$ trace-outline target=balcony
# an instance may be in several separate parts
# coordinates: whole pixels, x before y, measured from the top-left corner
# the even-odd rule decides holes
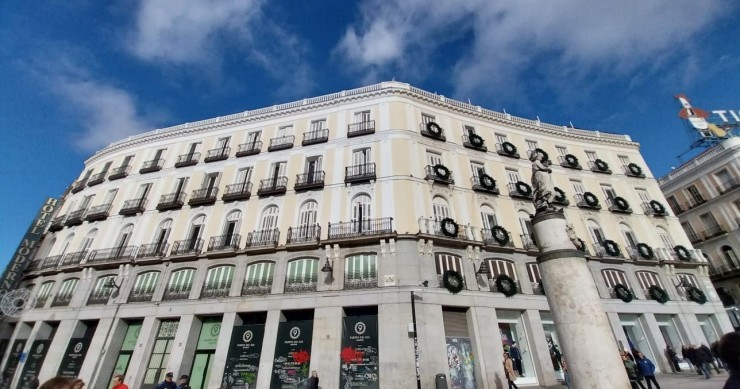
[[[437,123],[433,122],[426,123],[419,123],[420,134],[425,137],[441,141],[446,141],[446,138],[444,134],[444,130]]]
[[[189,285],[181,288],[177,287],[171,289],[168,287],[163,294],[162,301],[168,301],[185,300],[189,299],[190,294],[192,285]]]
[[[234,252],[239,250],[241,237],[239,234],[225,234],[227,235],[215,236],[210,238],[207,250],[208,252],[221,251],[227,251]]]
[[[76,182],[72,185],[71,193],[77,193],[83,190],[86,186],[87,182],[87,178],[84,179]]]
[[[533,294],[538,295],[545,295],[545,291],[544,286],[542,283],[543,282],[532,282],[531,285],[533,292]]]
[[[165,257],[169,246],[166,242],[158,242],[160,243],[155,243],[140,245],[137,254],[137,260],[139,259],[158,258]]]
[[[287,186],[288,178],[285,176],[280,176],[276,178],[266,179],[260,180],[260,186],[257,192],[258,197],[276,195],[281,195],[287,193]]]
[[[41,309],[45,307],[46,303],[48,300],[48,294],[47,296],[41,297],[37,297],[36,303],[34,305],[34,309]]]
[[[148,290],[141,290],[133,289],[130,294],[128,300],[129,303],[136,302],[149,302],[153,299],[154,293],[154,289]]]
[[[691,233],[687,233],[687,236],[692,244],[694,244],[702,242],[703,238],[698,235],[694,232],[692,231]]]
[[[524,249],[530,251],[539,251],[538,247],[534,238],[534,235],[530,234],[522,234],[520,235]]]
[[[728,193],[739,187],[740,187],[740,181],[733,179],[722,182],[718,185],[717,185],[716,189],[720,195],[722,195],[726,193]]]
[[[439,288],[445,288],[445,286],[443,280],[443,275],[439,274],[437,274],[437,282],[436,286]],[[463,277],[463,290],[467,290],[467,283],[465,279],[464,280],[464,275],[462,272],[461,274]]]
[[[576,205],[580,208],[596,210],[600,210],[601,206],[597,197],[589,192],[582,194],[576,194],[575,197],[576,201]]]
[[[454,185],[454,180],[452,177],[452,172],[448,168],[441,164],[435,165],[427,165],[425,168],[425,180],[430,180],[434,182],[449,185]]]
[[[612,174],[612,172],[609,168],[608,164],[602,160],[600,159],[596,159],[596,160],[588,162],[589,168],[592,172],[596,173],[607,174]]]
[[[231,286],[230,281],[228,284],[224,284],[212,285],[205,284],[202,288],[200,298],[203,299],[212,299],[229,297]]]
[[[295,191],[298,192],[305,191],[313,189],[323,189],[325,184],[325,171],[316,171],[311,173],[298,174],[294,188]]]
[[[613,299],[621,299],[622,297],[618,295],[616,291],[615,292],[614,287],[609,287],[611,288],[608,288],[609,293],[609,297]],[[635,294],[634,289],[627,287],[627,288],[631,293],[633,297],[633,299],[637,299],[636,295]],[[646,297],[650,295],[646,293]]]
[[[228,159],[230,152],[230,147],[221,147],[223,148],[212,149],[208,151],[204,160],[205,164],[206,163],[214,162]]]
[[[245,249],[256,248],[274,248],[278,246],[280,233],[278,228],[272,228],[270,229],[257,230],[249,233],[248,235]]]
[[[578,158],[571,154],[566,154],[566,155],[558,157],[558,161],[560,166],[566,168],[578,170],[582,170],[582,167],[579,162]]]
[[[112,288],[105,288],[101,290],[92,293],[88,299],[86,305],[103,305],[107,304],[110,297],[112,293]]]
[[[368,121],[350,124],[348,125],[347,136],[349,138],[366,135],[373,134],[375,133],[375,121],[373,120]]]
[[[499,155],[511,158],[517,159],[521,158],[517,150],[516,146],[509,142],[504,142],[502,143],[497,143],[495,147],[496,149],[496,153]]]
[[[109,215],[109,211],[111,207],[111,204],[104,204],[90,208],[85,217],[85,221],[91,222],[105,220]]]
[[[626,176],[638,178],[644,178],[646,177],[641,167],[638,165],[634,163],[630,163],[622,166],[623,172],[624,172]]]
[[[304,146],[322,143],[328,142],[329,133],[329,129],[323,129],[319,130],[316,130],[304,133],[303,135],[302,146]]]
[[[475,228],[468,225],[459,224],[450,218],[446,218],[441,220],[437,220],[431,217],[427,219],[422,217],[419,220],[421,234],[426,234],[436,236],[447,240],[446,244],[459,246],[464,245],[468,245],[472,241],[476,241],[475,237],[476,233]]]
[[[200,152],[195,152],[193,153],[184,154],[179,156],[175,164],[175,168],[179,168],[183,167],[192,166],[197,164],[200,158]]]
[[[130,165],[125,165],[120,167],[112,169],[109,176],[108,175],[108,180],[111,181],[127,177],[130,171],[131,167]]]
[[[244,283],[241,292],[241,296],[265,295],[270,294],[272,289],[272,279],[269,279],[262,282],[254,283]]]
[[[598,257],[604,257],[613,258],[624,259],[624,257],[621,248],[613,241],[606,240],[602,243],[593,243],[592,247],[594,251],[594,255]]]
[[[51,307],[64,307],[69,305],[71,301],[72,297],[72,293],[68,293],[70,294],[58,295],[56,296],[52,302]]]
[[[253,141],[246,143],[240,144],[236,153],[236,157],[241,157],[255,155],[261,152],[262,145],[262,141]]]
[[[553,196],[551,202],[556,205],[564,206],[568,206],[570,205],[570,201],[569,201],[565,192],[560,189],[556,187],[555,186]]]
[[[140,174],[144,174],[154,172],[160,171],[161,170],[164,163],[164,159],[159,158],[161,159],[157,159],[144,162],[141,169],[139,171]]]
[[[517,181],[519,182],[507,184],[508,193],[510,197],[531,200],[533,193],[532,189],[530,185],[522,181]]]
[[[68,227],[74,226],[81,225],[84,219],[86,209],[78,209],[68,214],[64,224]]]
[[[222,200],[225,202],[229,202],[243,200],[247,200],[251,197],[252,183],[250,182],[243,182],[245,183],[234,184],[226,186],[226,190],[222,196]]]
[[[87,184],[88,187],[94,186],[99,184],[105,181],[105,179],[107,172],[103,171],[105,172],[98,173],[91,176]]]
[[[486,245],[501,247],[514,248],[513,240],[512,240],[510,232],[506,231],[503,227],[497,226],[492,227],[494,228],[485,228],[481,230],[481,233],[483,241]]]
[[[53,219],[49,227],[48,231],[51,232],[62,230],[64,226],[64,221],[66,217],[66,215],[62,215]]]
[[[487,152],[487,147],[485,146],[485,142],[483,138],[479,135],[475,134],[467,134],[462,137],[464,147],[484,152]]]
[[[650,202],[644,202],[640,205],[643,211],[646,215],[652,215],[656,217],[667,216],[668,213],[664,205],[659,202],[655,200],[651,200]]]
[[[294,144],[295,136],[291,135],[290,136],[286,136],[274,138],[270,139],[270,143],[268,147],[268,152],[288,149],[292,148]]]
[[[630,214],[633,212],[628,203],[624,198],[618,196],[613,198],[607,198],[606,200],[607,206],[609,211],[616,213]]]
[[[89,251],[85,250],[84,251],[74,252],[66,254],[63,258],[61,265],[62,267],[69,266],[75,266],[80,264],[86,257]]]
[[[86,263],[87,264],[98,264],[115,262],[116,264],[121,261],[132,261],[136,255],[138,247],[136,246],[124,246],[120,247],[117,247],[92,251],[92,252]]]
[[[186,194],[181,192],[176,192],[166,195],[162,195],[158,204],[156,208],[159,211],[176,210],[182,208]]]
[[[286,242],[287,245],[299,245],[303,244],[310,245],[318,245],[320,240],[321,228],[317,223],[312,225],[306,225],[288,228]]]
[[[44,259],[39,265],[38,270],[41,270],[54,269],[58,267],[61,261],[63,256],[61,255],[57,255],[55,256],[51,256]]]
[[[345,167],[345,184],[368,182],[372,180],[376,180],[376,168],[375,163],[364,163],[366,164],[352,165],[354,166]]]
[[[129,216],[144,212],[147,200],[146,198],[139,198],[125,201],[124,204],[119,212],[119,215]]]
[[[491,278],[493,279],[488,279],[489,286],[489,290],[492,292],[499,293],[506,293],[503,291],[498,289],[496,285],[495,278]],[[518,280],[514,280],[514,282],[516,290],[516,294],[520,294],[522,293],[520,281]],[[510,293],[512,292],[507,292]]]
[[[284,293],[298,293],[315,292],[317,289],[317,281],[307,281],[303,282],[297,281],[289,281],[285,283]]]
[[[214,187],[212,188],[205,188],[194,190],[190,199],[188,203],[190,207],[205,205],[212,205],[216,202],[218,193],[218,188]]]
[[[719,236],[725,235],[727,232],[724,228],[718,225],[714,225],[714,226],[708,228],[702,232],[702,236],[704,240],[708,240]]]
[[[344,289],[347,290],[365,289],[378,288],[378,279],[376,274],[362,274],[360,275],[351,275],[345,279],[344,285]]]
[[[204,243],[204,239],[188,239],[186,240],[175,241],[172,247],[170,254],[172,256],[196,256],[200,254]]]
[[[486,174],[484,175],[471,177],[470,180],[472,187],[474,191],[482,192],[495,195],[499,195],[500,192],[496,185],[496,181],[491,177]]]
[[[348,239],[369,238],[369,240],[377,240],[379,236],[395,234],[392,223],[394,219],[391,217],[357,220],[348,222],[328,223],[328,240],[339,239],[345,240]]]

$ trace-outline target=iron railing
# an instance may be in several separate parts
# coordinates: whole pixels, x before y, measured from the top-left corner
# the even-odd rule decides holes
[[[109,299],[112,294],[112,288],[108,288],[106,287],[99,291],[93,292],[89,297],[87,301],[86,305],[102,305],[107,304]]]
[[[447,177],[440,176],[435,170],[435,165],[425,165],[425,179],[430,179],[439,182],[449,184],[454,184],[453,173],[448,170],[449,176]]]
[[[289,227],[287,233],[286,244],[299,243],[307,243],[312,242],[318,243],[320,239],[321,229],[320,225],[315,224],[313,225],[306,225],[294,227]]]
[[[490,278],[492,279],[488,279],[489,286],[489,290],[492,292],[504,293],[503,291],[499,291],[499,290],[496,285],[495,278]],[[522,293],[521,285],[519,280],[514,280],[515,285],[517,293],[520,294]]]
[[[271,293],[272,285],[272,280],[270,279],[263,283],[258,283],[254,284],[246,283],[242,286],[241,294],[242,296],[255,295],[265,295]]]
[[[130,303],[133,302],[149,302],[153,299],[154,293],[153,289],[142,290],[138,290],[134,289],[131,292],[127,301]]]
[[[453,231],[447,230],[446,232],[443,228],[443,220],[437,220],[431,219],[427,221],[427,228],[431,227],[430,230],[432,234],[437,236],[444,237],[449,239],[466,240],[475,240],[475,236],[476,230],[474,227],[467,225],[462,225],[458,224],[456,233],[453,237],[452,233]]]
[[[427,125],[428,124],[423,122],[419,124],[419,130],[421,135],[427,137],[438,140],[445,141],[446,141],[446,136],[444,135],[445,131],[440,125],[439,128],[439,133],[437,134],[432,132],[428,130]]]
[[[378,280],[377,275],[373,274],[367,274],[365,275],[354,275],[350,276],[345,279],[344,287],[346,290],[363,289],[367,289],[374,288],[378,287]]]
[[[91,254],[86,263],[99,263],[123,260],[132,260],[136,255],[138,247],[136,246],[122,246],[120,247],[110,248],[106,249],[94,250]]]
[[[262,141],[255,141],[251,142],[245,143],[239,145],[237,150],[236,157],[240,157],[258,154],[260,153],[262,146]]]
[[[208,251],[214,251],[231,250],[235,251],[239,249],[240,245],[241,236],[238,234],[225,234],[227,235],[215,236],[210,238],[208,246]]]
[[[48,296],[44,296],[46,297],[37,297],[34,307],[36,309],[44,308],[45,305],[48,300]]]
[[[231,287],[231,282],[229,281],[228,283],[214,284],[215,285],[208,284],[204,284],[201,293],[200,298],[221,298],[228,297],[230,293]]]
[[[375,163],[367,163],[345,167],[345,183],[360,182],[372,180],[376,179],[376,167]]]
[[[482,141],[483,142],[479,145],[474,144],[471,140],[471,135],[467,134],[462,135],[463,145],[465,147],[471,148],[482,151],[487,151],[487,147],[485,145],[485,141],[481,136],[476,134],[478,136],[479,136]]]
[[[216,201],[218,193],[218,188],[215,187],[211,188],[205,188],[194,190],[191,197],[189,201],[188,200],[189,205],[197,205],[212,204]]]
[[[109,180],[114,180],[123,178],[127,177],[130,171],[131,167],[130,165],[125,165],[113,169],[110,171],[110,175],[108,177]]]
[[[510,247],[515,247],[512,239],[511,233],[507,231],[499,231],[495,234],[492,228],[485,228],[481,230],[482,239],[484,243],[488,245]],[[505,242],[504,244],[501,244],[501,240]]]
[[[581,169],[580,161],[576,160],[576,164],[575,165],[571,165],[568,161],[568,159],[564,156],[559,156],[558,159],[559,165],[563,167],[575,169]]]
[[[82,224],[83,219],[87,209],[82,208],[84,209],[80,209],[70,212],[67,216],[65,223],[66,226],[73,226]]]
[[[174,241],[172,248],[171,255],[183,255],[192,254],[196,255],[201,253],[202,247],[204,243],[203,239],[187,239],[187,240]]]
[[[493,183],[493,187],[486,188],[483,184],[480,176],[475,175],[470,178],[471,186],[474,191],[480,191],[494,194],[498,195],[500,192],[495,181]]]
[[[317,281],[310,281],[304,282],[296,281],[292,282],[288,280],[285,285],[284,293],[294,293],[315,292],[317,289]]]
[[[208,151],[204,160],[205,163],[212,162],[227,159],[231,151],[230,147],[221,147],[223,148],[212,149]]]
[[[155,243],[140,245],[137,254],[137,259],[152,258],[158,257],[162,257],[166,256],[167,250],[169,246],[166,242],[162,242],[158,243]]]
[[[443,280],[443,275],[439,274],[437,276],[437,287],[441,288],[445,288],[445,286]],[[467,283],[463,274],[463,289],[466,290],[467,290]]]
[[[140,175],[141,174],[158,171],[161,170],[164,163],[164,159],[160,158],[161,159],[157,159],[144,162],[141,169],[139,171]]]
[[[200,158],[200,152],[195,152],[193,153],[184,154],[179,156],[175,164],[175,168],[190,166],[197,164]]]
[[[246,248],[263,247],[275,247],[278,245],[280,233],[278,228],[272,228],[270,229],[266,229],[254,231],[249,233],[247,239]]]
[[[294,188],[296,191],[301,190],[305,190],[315,188],[323,188],[325,181],[325,171],[316,171],[311,173],[297,174],[296,182]]]
[[[361,122],[350,124],[348,126],[347,137],[349,138],[357,136],[366,135],[375,133],[375,123],[374,119],[369,121]]]
[[[393,233],[393,217],[384,217],[382,218],[373,218],[358,220],[353,220],[348,222],[330,223],[328,225],[328,239],[343,239],[362,236],[366,236],[390,234]]]
[[[716,189],[720,194],[724,194],[729,192],[736,188],[740,187],[740,181],[733,179],[729,179],[731,180],[724,181],[717,185]]]
[[[49,232],[59,231],[59,230],[63,229],[64,225],[64,221],[66,217],[66,215],[61,215],[53,219],[49,227]]]
[[[92,175],[88,181],[87,186],[93,186],[101,183],[104,182],[107,173],[108,172],[105,171]]]
[[[714,226],[708,228],[703,231],[702,234],[703,239],[706,240],[725,234],[727,232],[722,226],[718,225],[714,225]]]
[[[42,262],[39,267],[39,270],[52,269],[57,267],[60,263],[63,256],[61,255],[55,255],[57,256],[52,256],[45,258]]]
[[[222,200],[227,201],[246,200],[251,197],[252,183],[250,182],[244,182],[242,183],[227,185],[224,193],[222,196]]]
[[[182,287],[176,287],[172,288],[172,289],[168,286],[163,295],[162,299],[163,301],[184,300],[188,299],[193,285],[186,285]]]
[[[604,173],[611,174],[611,171],[609,167],[608,167],[604,170],[603,171],[595,161],[588,161],[588,165],[589,169],[593,172],[600,173]]]
[[[71,190],[72,193],[76,193],[83,190],[86,186],[87,182],[87,179],[83,179],[74,183]]]
[[[587,203],[584,197],[584,194],[575,194],[574,196],[576,200],[576,205],[579,207],[584,208],[597,209],[601,209],[600,201],[598,204],[594,205],[593,206]]]
[[[533,191],[530,185],[529,190],[529,192],[520,190],[519,185],[516,184],[518,183],[508,183],[507,186],[509,196],[516,197],[525,198],[529,199],[532,198]],[[523,189],[525,188],[520,188]]]
[[[104,204],[93,207],[88,211],[85,217],[85,220],[90,221],[97,221],[106,219],[109,215],[109,211],[111,207],[110,203]]]
[[[264,179],[260,181],[260,186],[257,193],[260,196],[272,194],[276,194],[285,193],[287,190],[287,186],[288,178],[285,176],[280,176],[276,178]]]
[[[184,204],[184,200],[187,194],[183,192],[176,192],[170,194],[162,195],[158,204],[156,208],[161,211],[164,210],[177,209],[181,208]]]
[[[304,133],[303,138],[302,145],[304,146],[314,144],[322,143],[328,141],[329,131],[328,129],[319,129],[321,130],[316,130]]]
[[[295,138],[293,134],[288,136],[279,137],[270,139],[270,144],[268,147],[268,151],[273,151],[287,149],[292,148],[294,144]]]
[[[124,215],[129,215],[139,213],[143,213],[146,207],[147,199],[145,198],[134,199],[125,201],[119,213],[119,214]]]
[[[51,307],[57,307],[68,306],[71,301],[73,293],[69,293],[63,295],[61,294],[57,295],[52,302]]]
[[[85,251],[74,252],[66,254],[63,259],[61,266],[79,265],[83,259],[87,256],[88,252],[87,250],[83,250]]]

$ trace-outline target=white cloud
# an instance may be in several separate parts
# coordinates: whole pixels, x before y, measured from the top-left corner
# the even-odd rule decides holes
[[[499,1],[470,0],[433,2],[421,0],[372,0],[361,7],[362,20],[348,28],[335,49],[359,72],[375,73],[382,69],[409,69],[432,55],[458,55],[451,80],[461,94],[492,87],[515,86],[523,71],[539,72],[544,78],[567,77],[572,81],[585,80],[596,70],[603,74],[623,75],[639,67],[667,60],[664,56],[679,53],[691,55],[690,50],[698,46],[693,40],[696,34],[730,9],[726,0],[710,0],[699,3],[687,0],[670,0],[599,2],[566,0],[548,1],[533,0]],[[448,42],[460,44],[448,53],[434,52]]]

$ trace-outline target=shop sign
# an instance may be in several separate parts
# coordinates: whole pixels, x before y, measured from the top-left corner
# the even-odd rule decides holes
[[[313,325],[313,321],[289,321],[279,323],[277,341],[273,363],[272,377],[270,389],[296,389],[304,387],[309,377],[309,367],[311,356],[311,352]]]
[[[227,359],[221,386],[222,389],[251,389],[256,388],[257,374],[259,369],[260,357],[263,341],[264,329],[264,325],[244,325],[242,326],[234,326],[228,352]]]
[[[370,388],[375,389],[379,388],[378,341],[377,315],[359,316],[345,317],[343,321],[342,344],[340,358],[340,388]]]

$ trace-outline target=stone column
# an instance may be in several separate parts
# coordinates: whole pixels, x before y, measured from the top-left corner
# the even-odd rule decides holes
[[[546,291],[547,298],[561,342],[561,347],[567,357],[569,371],[574,388],[626,389],[631,387],[624,367],[618,353],[616,344],[592,276],[583,254],[575,248],[567,233],[565,216],[560,212],[540,212],[533,217],[532,223],[540,254],[537,259]]]

